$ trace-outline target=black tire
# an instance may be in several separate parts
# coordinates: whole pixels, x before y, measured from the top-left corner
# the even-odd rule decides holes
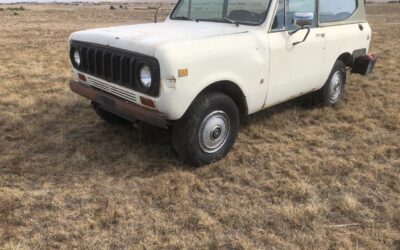
[[[97,115],[103,120],[110,124],[127,124],[131,123],[131,122],[116,115],[108,111],[101,108],[98,104],[93,102],[92,105],[93,108]]]
[[[196,166],[205,165],[215,162],[223,158],[231,149],[236,139],[240,125],[240,116],[238,107],[231,98],[224,94],[216,92],[203,94],[196,98],[184,116],[180,120],[176,121],[173,127],[172,144],[180,159]]]
[[[331,73],[330,73],[329,77],[324,86],[321,90],[317,91],[315,96],[317,103],[321,104],[327,107],[333,107],[338,105],[342,100],[344,93],[346,82],[346,66],[341,60],[337,60],[335,63]],[[336,83],[338,79],[339,83]]]

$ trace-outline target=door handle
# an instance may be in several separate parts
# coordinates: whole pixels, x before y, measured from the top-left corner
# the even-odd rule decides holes
[[[316,38],[317,37],[325,38],[325,33],[318,33],[320,34],[316,34]]]

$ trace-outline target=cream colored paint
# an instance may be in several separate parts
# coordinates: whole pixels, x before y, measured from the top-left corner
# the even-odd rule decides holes
[[[156,99],[158,109],[162,112],[168,113],[172,120],[180,118],[201,91],[213,83],[221,81],[229,81],[238,85],[246,96],[249,113],[253,113],[261,109],[263,106],[268,87],[265,79],[268,67],[267,48],[265,33],[260,30],[254,30],[249,32],[232,36],[224,36],[186,42],[182,42],[165,45],[159,48],[156,55],[161,65],[169,65],[166,67],[161,67],[161,77],[163,80],[160,97]],[[189,77],[177,78],[177,69],[188,68],[189,72]],[[168,80],[173,74],[177,79],[175,88],[169,87]]]
[[[70,39],[104,45],[153,56],[159,60],[161,71],[161,84],[160,95],[156,98],[148,97],[154,100],[159,111],[165,113],[170,120],[176,120],[182,117],[198,94],[208,86],[218,81],[229,81],[240,87],[246,99],[249,114],[308,92],[321,88],[325,82],[337,58],[343,53],[351,53],[355,50],[369,47],[371,31],[368,23],[363,23],[364,30],[360,31],[357,24],[348,24],[325,27],[313,28],[306,42],[293,47],[293,42],[302,40],[305,31],[301,31],[295,35],[291,36],[285,31],[277,32],[268,32],[279,1],[273,0],[265,23],[259,26],[234,25],[227,23],[201,22],[167,20],[162,23],[133,25],[90,30],[73,33]],[[188,68],[189,76],[178,78],[178,70]],[[138,96],[146,96],[132,90],[122,89]]]
[[[269,44],[270,42],[269,51],[270,64],[269,79],[269,90],[265,105],[267,107],[307,92],[317,88],[322,81],[322,75],[324,65],[322,63],[325,59],[326,52],[325,47],[325,40],[324,29],[318,28],[312,28],[306,42],[293,46],[294,43],[302,40],[308,31],[303,30],[293,35],[289,35],[288,31],[276,32],[268,34]]]

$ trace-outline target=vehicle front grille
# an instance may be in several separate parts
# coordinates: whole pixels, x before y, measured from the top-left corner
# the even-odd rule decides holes
[[[118,85],[153,96],[157,96],[159,92],[160,73],[159,64],[155,58],[139,54],[110,47],[74,41],[72,41],[71,44],[70,56],[73,66],[79,71]],[[141,88],[139,76],[139,70],[143,65],[147,65],[151,69],[152,79],[152,85],[150,89],[145,89]],[[81,63],[78,66],[74,60],[74,51],[79,51]]]

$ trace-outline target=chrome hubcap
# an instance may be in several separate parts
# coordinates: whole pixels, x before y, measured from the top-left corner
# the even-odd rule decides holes
[[[332,76],[332,78],[330,84],[330,98],[332,102],[337,101],[338,97],[339,98],[343,88],[343,76],[342,72],[338,71]]]
[[[206,153],[215,153],[223,147],[227,140],[230,132],[231,126],[229,116],[225,112],[221,111],[215,111],[208,115],[201,123],[198,138],[199,145],[202,150]]]

